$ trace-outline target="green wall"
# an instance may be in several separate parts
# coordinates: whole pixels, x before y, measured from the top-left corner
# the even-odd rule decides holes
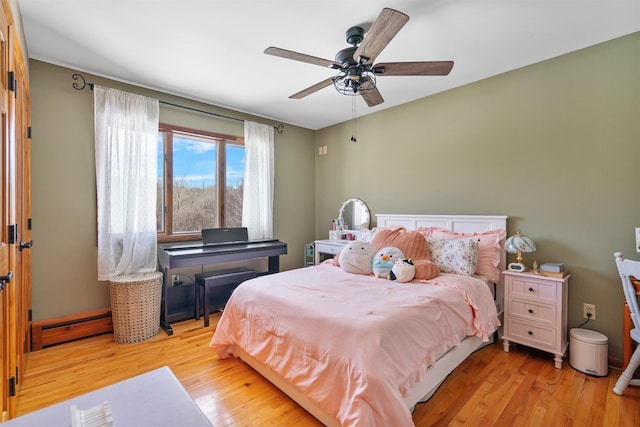
[[[32,203],[33,233],[32,297],[33,319],[37,320],[109,307],[108,284],[97,280],[95,161],[93,135],[93,93],[89,90],[77,91],[72,88],[72,75],[76,71],[35,60],[30,60],[30,84],[32,100]],[[314,131],[285,124],[284,134],[275,134],[274,236],[288,244],[288,255],[281,257],[280,266],[284,270],[302,266],[304,244],[314,239],[315,200],[314,195]],[[160,122],[243,136],[243,123],[239,122],[160,105]],[[202,104],[196,102],[82,73],[90,82],[152,97],[161,100],[230,116],[275,125],[272,121]]]
[[[585,326],[609,336],[609,356],[621,360],[622,310],[623,296],[613,257],[614,251],[622,251],[630,258],[640,259],[634,248],[634,228],[640,224],[640,32],[631,35],[357,119],[357,143],[350,142],[351,123],[343,123],[316,132],[316,147],[328,146],[328,155],[316,156],[316,237],[324,237],[342,202],[351,197],[362,198],[373,213],[474,214],[508,214],[509,235],[520,230],[535,241],[538,251],[524,258],[526,263],[551,261],[564,262],[572,273],[569,292],[569,328],[582,324],[582,303],[595,303],[597,319]],[[384,97],[384,83],[379,84]]]

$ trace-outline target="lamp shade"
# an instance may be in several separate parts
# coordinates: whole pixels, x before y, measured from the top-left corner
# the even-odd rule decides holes
[[[536,251],[536,247],[533,241],[526,236],[522,235],[518,234],[511,236],[506,240],[505,245],[505,251],[509,253],[516,253],[520,252],[527,253],[531,253]]]
[[[523,235],[521,235],[519,231],[517,234],[509,237],[505,243],[505,251],[509,253],[517,253],[517,262],[508,264],[508,270],[513,271],[521,272],[525,271],[525,267],[522,263],[522,253],[531,253],[536,251],[536,247],[533,241],[529,238]]]

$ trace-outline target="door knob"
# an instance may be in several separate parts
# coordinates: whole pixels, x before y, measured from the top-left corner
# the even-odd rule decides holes
[[[25,242],[26,241],[21,241],[19,244],[20,250],[25,249],[31,248],[33,245],[33,241]]]

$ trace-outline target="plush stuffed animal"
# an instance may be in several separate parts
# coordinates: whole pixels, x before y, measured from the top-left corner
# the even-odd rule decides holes
[[[414,264],[415,270],[415,279],[426,280],[439,276],[439,270],[435,263],[431,260],[429,247],[424,236],[416,231],[408,231],[403,228],[397,228],[395,229],[383,229],[377,232],[371,243],[377,250],[389,246],[393,246],[401,250],[406,258],[411,258]]]
[[[372,273],[372,263],[375,252],[374,247],[369,243],[356,240],[351,242],[344,246],[339,255],[339,266],[345,271],[350,273],[368,275]]]
[[[374,256],[372,266],[373,273],[376,277],[381,278],[390,279],[390,274],[396,260],[403,259],[404,256],[401,250],[392,246],[381,248]]]
[[[405,259],[400,260],[396,260],[390,274],[392,280],[399,282],[408,282],[412,280],[415,276],[415,267],[411,259]]]

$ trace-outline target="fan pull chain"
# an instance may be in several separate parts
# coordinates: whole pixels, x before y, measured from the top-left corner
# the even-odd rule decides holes
[[[356,97],[352,95],[352,135],[350,139],[353,143],[357,141],[356,136]]]

